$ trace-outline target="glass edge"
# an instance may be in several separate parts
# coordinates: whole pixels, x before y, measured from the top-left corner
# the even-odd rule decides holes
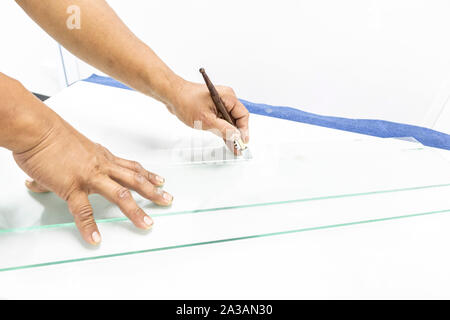
[[[111,254],[77,258],[34,264],[3,268],[0,268],[0,272],[12,271],[16,270],[27,269],[78,262],[103,259],[123,256],[140,254],[161,251],[206,245],[245,240],[278,236],[310,231],[327,229],[350,226],[371,223],[402,219],[430,215],[435,214],[450,213],[450,209],[444,209],[442,210],[431,211],[383,218],[363,220],[329,225],[325,225],[314,227],[303,228],[267,233],[244,236],[239,237],[222,239],[200,242],[176,245],[163,247],[130,251],[115,253]]]
[[[220,207],[199,209],[195,209],[163,213],[152,214],[151,217],[161,217],[188,214],[214,212],[235,209],[257,207],[278,205],[303,202],[315,201],[344,198],[382,194],[417,190],[446,187],[450,187],[450,183],[445,184],[429,185],[392,189],[380,190],[356,193],[342,194],[312,197],[268,202],[254,203]],[[65,223],[44,225],[18,228],[0,229],[0,235],[10,233],[21,233],[23,232],[50,229],[69,227],[75,227],[75,222],[67,222]],[[98,223],[110,223],[128,221],[128,217],[115,217],[113,218],[99,219],[95,221]]]

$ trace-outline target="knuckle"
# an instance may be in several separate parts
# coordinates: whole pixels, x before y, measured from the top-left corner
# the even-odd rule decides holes
[[[234,90],[230,87],[225,85],[220,85],[216,86],[219,91],[224,92],[231,92]]]
[[[78,225],[80,229],[85,230],[90,228],[95,227],[95,221],[93,215],[93,211],[91,206],[87,204],[83,205],[80,205],[76,210],[75,216],[75,220],[78,221]]]
[[[86,204],[87,205],[82,205],[78,207],[77,214],[81,221],[82,220],[86,220],[91,218],[93,212],[91,206]]]
[[[102,165],[97,161],[95,161],[93,165],[92,171],[96,173],[101,172],[102,170]]]
[[[221,86],[220,85],[219,90],[222,95],[226,95],[226,96],[230,95],[234,95],[234,91],[231,87],[225,86]]]
[[[136,173],[134,174],[135,180],[138,182],[136,183],[143,184],[147,181],[146,180],[145,177],[141,174],[140,173]]]
[[[79,223],[79,227],[82,229],[87,230],[85,229],[90,229],[96,226],[95,220],[92,218],[84,220],[82,220],[80,219]]]
[[[131,208],[127,208],[126,210],[123,210],[123,213],[132,221],[139,217],[141,214],[142,209],[139,208],[141,207],[135,206]]]
[[[131,194],[129,190],[128,189],[124,187],[119,187],[121,188],[117,188],[116,192],[115,190],[115,195],[116,199],[118,202],[125,201],[131,198]]]
[[[95,159],[94,163],[98,166],[101,167],[101,164],[109,161],[112,162],[114,161],[115,157],[108,149],[97,143],[95,145],[96,156],[95,154]]]
[[[110,160],[114,159],[114,155],[107,149],[108,148],[102,147],[103,154]]]
[[[153,173],[149,171],[146,171],[146,175],[148,180],[151,181],[156,179],[156,175]]]
[[[107,149],[100,144],[99,143],[95,143],[95,152],[99,153],[100,154],[105,155],[107,150],[105,150]]]
[[[97,155],[91,158],[87,164],[86,162],[86,172],[88,175],[88,177],[91,177],[103,172],[105,167],[104,165],[105,161],[102,161],[101,157],[100,157]]]
[[[199,115],[199,120],[203,127],[207,129],[211,127],[213,123],[213,118],[210,113],[205,112],[201,112]]]
[[[104,147],[104,146],[99,143],[95,143],[95,145],[96,149],[100,152],[104,152],[108,150]]]
[[[235,93],[235,91],[230,87],[226,87],[225,91],[227,94],[234,95]]]
[[[104,178],[105,177],[104,173],[103,173],[99,171],[92,171],[88,176],[86,179],[85,183],[86,187],[90,188],[95,189],[95,187],[99,185]]]
[[[210,118],[208,113],[206,112],[200,112],[198,116],[199,120],[199,121],[204,123],[208,122]]]
[[[135,171],[140,171],[144,168],[142,166],[139,162],[135,161],[132,161],[132,166]]]
[[[136,208],[132,209],[132,216],[136,216],[134,217],[140,216],[143,212],[143,210],[139,207],[134,207]]]
[[[55,193],[61,198],[65,201],[69,203],[69,208],[71,207],[69,201],[72,197],[79,189],[80,185],[81,185],[78,179],[75,178],[68,182],[65,188],[65,190],[57,190]],[[76,211],[75,209],[74,213]]]

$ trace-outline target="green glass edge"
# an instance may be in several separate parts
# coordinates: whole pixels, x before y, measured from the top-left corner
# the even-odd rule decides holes
[[[256,203],[241,205],[229,206],[214,208],[197,209],[157,214],[151,214],[152,217],[166,216],[170,216],[186,214],[200,213],[220,211],[234,209],[256,207],[268,206],[285,204],[303,202],[314,201],[352,197],[380,194],[399,192],[418,190],[425,189],[445,187],[449,187],[450,184],[444,184],[420,186],[405,188],[382,190],[373,191],[358,193],[334,195],[297,199],[270,202]],[[75,222],[67,222],[69,223],[53,224],[18,228],[4,229],[0,229],[0,234],[16,232],[23,232],[27,231],[75,226]],[[115,218],[101,219],[96,220],[97,223],[109,223],[114,222],[127,221],[128,217],[119,217]]]
[[[253,235],[217,240],[170,246],[125,252],[113,254],[95,256],[64,260],[28,265],[19,266],[0,269],[0,272],[34,268],[55,265],[93,260],[139,254],[160,251],[205,245],[215,244],[227,242],[260,238],[284,235],[309,231],[326,229],[349,226],[400,219],[422,216],[443,213],[450,213],[450,209],[444,209],[446,210],[432,211],[385,218],[364,220],[345,223],[298,229]]]

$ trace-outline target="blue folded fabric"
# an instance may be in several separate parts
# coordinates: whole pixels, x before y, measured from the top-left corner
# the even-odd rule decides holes
[[[381,120],[361,119],[353,119],[319,115],[303,111],[294,108],[282,106],[273,106],[265,104],[255,103],[240,99],[240,100],[246,107],[250,113],[310,124],[330,128],[358,133],[385,138],[390,138],[413,137],[424,145],[443,149],[450,150],[450,135],[427,128],[411,125]],[[132,90],[132,89],[114,79],[93,74],[88,78],[83,81],[105,85],[125,89]]]

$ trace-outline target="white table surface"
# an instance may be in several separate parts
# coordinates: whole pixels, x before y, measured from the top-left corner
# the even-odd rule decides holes
[[[330,228],[264,238],[243,240],[94,260],[11,271],[0,272],[0,298],[119,298],[238,299],[243,298],[266,299],[289,298],[450,298],[449,285],[450,256],[447,252],[449,240],[450,215],[446,212],[421,216]],[[163,106],[134,92],[87,83],[77,83],[49,100],[48,104],[81,131],[99,142],[130,141],[120,150],[112,150],[123,156],[135,154],[142,143],[157,144],[158,140],[153,131],[151,115],[176,127],[176,135],[191,129],[178,127],[176,119],[168,118]],[[378,139],[356,134],[276,119],[252,115],[252,139],[285,139],[298,142],[309,141],[327,142],[331,145],[360,138],[369,141]],[[450,209],[449,187],[438,190],[419,190],[410,193],[409,214],[413,208],[435,210]],[[378,205],[379,199],[355,200],[351,199],[341,201],[356,210],[367,206],[376,211],[376,204],[383,211],[404,209],[399,204],[409,198],[408,194],[389,196]],[[114,132],[115,123],[127,123],[131,127],[144,123],[148,117],[148,139],[138,130],[134,136],[121,137],[119,132]],[[277,219],[277,208],[256,209],[250,214],[260,213]],[[111,117],[87,116],[105,113],[114,106],[123,106],[123,113],[111,112]],[[118,239],[141,236],[149,238],[153,235],[128,235],[125,227],[116,234]],[[21,191],[13,187],[24,182],[8,181],[16,194],[4,196],[12,198],[21,196]],[[324,214],[334,209],[339,214],[339,205],[323,205]],[[0,159],[7,167],[7,153],[1,150]],[[48,242],[48,251],[52,250],[54,243]],[[269,135],[266,129],[269,124],[272,129]],[[139,107],[143,108],[142,113],[136,114]],[[70,234],[60,242],[68,241]]]

